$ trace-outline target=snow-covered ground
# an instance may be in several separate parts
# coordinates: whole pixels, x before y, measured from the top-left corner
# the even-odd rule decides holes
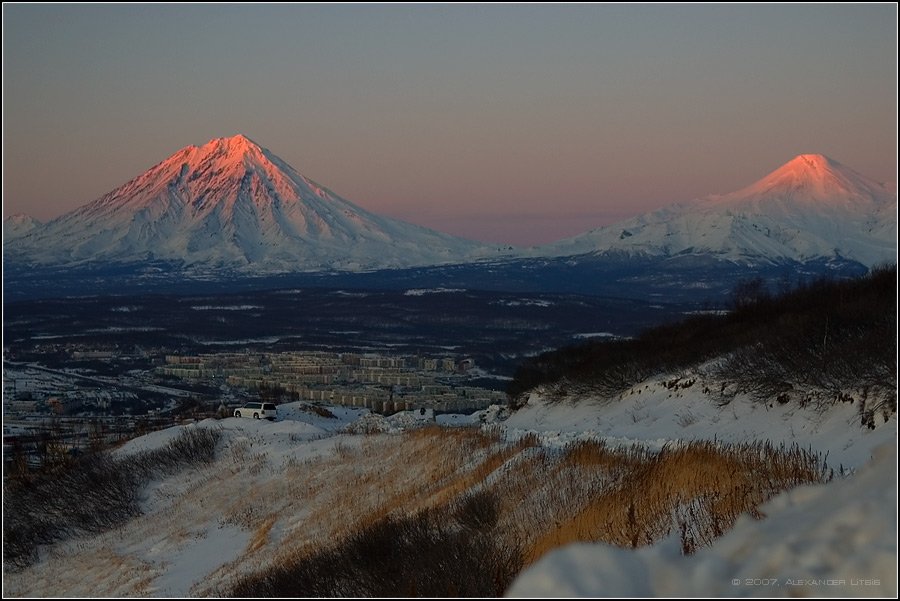
[[[729,405],[719,406],[703,391],[703,385],[689,375],[673,386],[673,376],[646,381],[612,400],[586,399],[550,402],[540,394],[532,394],[526,405],[502,424],[511,439],[536,431],[544,444],[562,445],[574,439],[593,438],[624,444],[637,443],[657,448],[671,441],[713,439],[725,442],[768,440],[776,444],[795,444],[827,454],[827,463],[837,471],[840,466],[857,470],[852,476],[824,485],[802,487],[778,496],[760,509],[766,518],[760,522],[747,516],[713,546],[688,557],[683,556],[677,535],[657,545],[635,551],[598,544],[575,544],[551,553],[518,577],[508,596],[897,596],[897,418],[895,414],[886,421],[879,414],[874,431],[860,425],[858,395],[854,403],[838,403],[822,411],[794,403],[766,405],[738,395]]]
[[[697,375],[687,374],[679,379],[669,376],[651,379],[636,386],[612,400],[589,398],[551,402],[540,394],[532,394],[525,407],[515,412],[503,425],[511,438],[537,431],[545,443],[562,443],[579,438],[602,438],[610,442],[639,443],[656,447],[675,440],[717,440],[725,442],[744,442],[768,440],[775,444],[795,444],[827,454],[827,463],[838,471],[839,466],[854,468],[867,462],[876,446],[895,439],[897,434],[897,417],[893,414],[886,424],[881,414],[877,415],[877,426],[873,431],[860,426],[858,394],[854,403],[838,403],[821,412],[812,406],[801,407],[796,402],[764,404],[739,395],[728,405],[720,406],[703,391],[704,386]]]
[[[71,539],[44,550],[42,561],[20,573],[5,573],[4,594],[16,596],[188,596],[194,588],[219,581],[230,576],[232,562],[252,554],[254,530],[239,522],[243,511],[252,511],[253,507],[234,509],[258,487],[277,477],[287,466],[301,465],[357,445],[362,438],[339,434],[349,425],[370,415],[367,410],[338,407],[327,408],[334,417],[324,417],[307,408],[311,406],[299,402],[279,406],[277,421],[232,418],[204,421],[153,432],[128,442],[113,453],[120,457],[164,447],[188,428],[217,428],[222,433],[217,462],[208,468],[196,467],[150,483],[141,496],[142,515],[119,528],[100,535]]]
[[[856,404],[839,404],[822,413],[792,404],[767,407],[741,397],[720,408],[689,378],[674,386],[672,377],[648,381],[611,401],[551,402],[534,393],[524,408],[510,415],[508,408],[495,406],[471,415],[435,415],[431,412],[403,412],[386,417],[353,407],[317,407],[301,402],[280,405],[276,422],[235,418],[203,421],[152,433],[128,442],[116,451],[118,457],[162,447],[189,428],[218,428],[222,434],[215,464],[186,470],[150,483],[141,495],[142,515],[112,532],[67,540],[44,550],[41,561],[21,572],[5,573],[4,593],[15,596],[178,596],[223,594],[235,577],[271,563],[291,550],[332,540],[368,511],[376,514],[394,503],[384,478],[415,486],[424,459],[400,450],[402,440],[390,435],[432,424],[449,427],[483,424],[513,440],[533,433],[545,446],[560,446],[575,439],[590,438],[657,448],[672,440],[716,439],[725,442],[765,440],[808,447],[828,454],[828,465],[857,469],[853,476],[824,486],[802,488],[777,498],[764,507],[765,521],[743,520],[712,547],[683,558],[677,537],[636,552],[595,545],[577,545],[549,555],[521,577],[510,592],[515,595],[722,595],[782,594],[880,596],[896,592],[896,446],[883,448],[896,438],[896,416],[872,430],[860,427]],[[425,463],[441,463],[448,451],[428,447],[430,439],[420,438],[419,454],[437,453]],[[881,444],[874,467],[862,468]]]

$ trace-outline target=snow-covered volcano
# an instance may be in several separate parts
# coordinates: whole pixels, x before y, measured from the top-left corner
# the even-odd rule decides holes
[[[671,206],[549,245],[531,249],[531,255],[562,256],[590,253],[623,253],[662,256],[685,254],[710,254],[729,259],[747,262],[836,258],[850,259],[869,266],[885,261],[896,262],[897,246],[897,211],[896,190],[878,183],[823,155],[806,154],[798,156],[753,184],[730,194],[711,196]]]
[[[287,163],[241,134],[230,138],[213,139],[203,146],[189,146],[125,184],[94,201],[32,230],[20,232],[5,247],[7,258],[35,264],[60,264],[162,260],[200,268],[243,268],[254,271],[297,271],[315,269],[337,269],[352,270],[426,265],[471,260],[490,252],[480,244],[368,212],[300,174]]]

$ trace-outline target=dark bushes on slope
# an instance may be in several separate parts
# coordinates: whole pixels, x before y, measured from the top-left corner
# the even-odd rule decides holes
[[[840,281],[820,280],[775,296],[751,284],[736,286],[733,310],[726,315],[698,315],[675,324],[649,329],[633,340],[595,341],[542,354],[521,364],[507,390],[513,405],[522,402],[524,393],[540,385],[555,384],[561,397],[574,392],[613,396],[651,376],[695,366],[717,357],[725,358],[709,372],[711,376],[736,383],[736,392],[747,392],[764,401],[775,398],[798,386],[812,386],[837,393],[844,388],[865,386],[880,394],[879,408],[896,411],[896,335],[897,266],[875,268],[861,279]]]
[[[736,383],[731,393],[744,392],[762,401],[777,399],[781,402],[803,399],[795,389],[816,388],[830,392],[835,399],[847,388],[863,388],[861,404],[870,401],[863,411],[896,412],[896,368],[897,354],[896,267],[878,269],[864,279],[838,283],[819,281],[782,300],[787,306],[775,306],[766,312],[768,327],[757,343],[735,349],[709,371],[720,380]]]
[[[48,544],[81,534],[101,532],[115,527],[140,514],[138,496],[141,489],[150,479],[173,473],[185,467],[212,462],[220,435],[218,429],[192,428],[184,431],[162,448],[143,452],[118,460],[105,453],[86,456],[61,470],[51,473],[39,473],[30,478],[4,482],[3,513],[3,556],[6,567],[21,568],[33,563],[39,545]]]
[[[427,510],[411,516],[389,516],[353,534],[333,547],[291,560],[240,580],[229,594],[239,597],[489,597],[500,596],[523,567],[522,549],[491,534],[500,503],[488,493],[477,493],[466,498],[455,511],[452,507]]]

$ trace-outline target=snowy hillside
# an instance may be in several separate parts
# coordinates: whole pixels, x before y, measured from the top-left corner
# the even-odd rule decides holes
[[[402,413],[386,418],[361,409],[312,407],[298,402],[279,406],[277,422],[242,419],[210,420],[148,434],[124,445],[113,455],[120,460],[163,449],[185,434],[209,428],[219,433],[214,462],[155,477],[138,493],[139,514],[113,530],[70,538],[45,547],[34,565],[4,573],[6,596],[246,596],[233,586],[266,582],[265,569],[286,570],[289,582],[295,581],[290,566],[317,549],[337,543],[380,516],[440,507],[478,491],[495,491],[498,499],[507,499],[487,540],[498,541],[509,535],[528,544],[534,558],[561,544],[551,537],[554,524],[578,519],[584,507],[606,491],[614,464],[592,462],[593,452],[613,462],[618,455],[656,465],[653,478],[685,479],[681,471],[664,472],[652,457],[666,446],[672,459],[690,438],[717,439],[716,445],[703,447],[699,460],[706,463],[713,448],[750,440],[795,441],[816,451],[829,450],[828,466],[860,469],[869,459],[875,446],[896,436],[896,418],[871,430],[860,427],[843,405],[824,415],[802,410],[772,412],[739,400],[722,410],[692,388],[670,396],[666,387],[649,384],[643,394],[617,407],[547,407],[537,399],[504,422],[509,410],[495,406],[474,416],[438,416],[437,428],[431,414]],[[761,589],[727,590],[731,578],[879,578],[886,588],[840,588],[849,595],[880,595],[896,584],[885,565],[896,528],[878,516],[895,510],[896,471],[881,452],[878,467],[818,488],[800,489],[765,506],[763,522],[739,517],[735,531],[691,557],[681,557],[677,532],[640,552],[582,546],[542,562],[511,589],[514,595],[541,596],[552,585],[557,593],[598,594],[596,572],[615,578],[606,592],[753,594]],[[837,562],[849,528],[854,532],[852,563]],[[674,570],[699,575],[689,583],[674,584],[663,576]],[[450,579],[463,585],[472,575],[450,573]],[[600,441],[592,447],[572,444],[577,441]],[[434,564],[435,573],[447,576],[447,569]],[[312,576],[327,584],[325,571]],[[783,539],[789,522],[793,539]],[[649,580],[647,574],[658,568],[663,571]],[[766,565],[774,556],[778,570]],[[749,552],[754,562],[743,563]]]
[[[579,439],[601,439],[624,444],[640,443],[657,449],[672,441],[715,440],[737,443],[763,439],[779,444],[795,444],[827,454],[829,465],[855,468],[865,463],[876,446],[894,440],[897,434],[897,414],[877,414],[874,428],[870,430],[861,424],[859,394],[854,402],[837,403],[824,411],[813,404],[802,406],[796,403],[761,403],[745,394],[737,395],[728,405],[722,405],[710,390],[713,386],[696,370],[679,374],[651,378],[610,399],[598,396],[576,397],[564,400],[550,400],[539,391],[530,394],[526,405],[513,413],[502,425],[512,437],[536,432],[544,440],[562,444]]]
[[[189,146],[101,198],[30,231],[19,228],[20,235],[4,246],[7,259],[39,264],[117,263],[159,260],[200,268],[243,268],[254,273],[324,269],[359,270],[460,262],[492,254],[483,245],[368,212],[305,177],[278,157],[242,135],[212,140],[203,146]]]
[[[805,261],[813,259],[838,257],[857,261],[868,266],[884,262],[897,262],[897,211],[896,190],[882,185],[823,155],[810,154],[798,156],[750,186],[729,194],[712,196],[672,206],[613,225],[599,228],[569,239],[526,251],[533,256],[564,256],[591,253],[628,253],[661,256],[684,254],[710,254],[738,261],[749,262],[790,260]]]

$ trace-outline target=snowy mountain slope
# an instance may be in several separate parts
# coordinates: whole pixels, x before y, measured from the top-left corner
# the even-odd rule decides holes
[[[125,184],[94,201],[16,238],[5,250],[8,258],[36,264],[72,264],[84,262],[128,262],[162,260],[197,267],[245,267],[255,272],[324,269],[353,270],[459,262],[490,253],[480,244],[370,213],[307,178],[279,158],[242,135],[212,140],[203,146],[189,146]]]
[[[823,155],[801,155],[755,183],[739,191],[678,204],[549,245],[503,254],[486,246],[366,212],[305,177],[270,152],[241,135],[213,140],[201,147],[190,146],[99,199],[43,225],[25,216],[13,216],[4,222],[4,255],[11,265],[57,267],[144,264],[155,261],[201,273],[220,268],[258,274],[329,270],[354,271],[468,263],[487,258],[498,258],[497,266],[514,270],[523,261],[581,256],[572,263],[613,261],[624,266],[639,258],[654,261],[704,257],[729,264],[750,265],[822,262],[870,265],[896,261],[897,213],[896,189],[876,183]],[[504,278],[491,267],[490,279]]]
[[[531,256],[564,256],[591,253],[606,254],[624,253],[655,256],[705,253],[745,262],[792,260],[799,261],[835,257],[857,261],[868,266],[887,261],[896,263],[897,245],[897,211],[896,190],[873,181],[845,166],[822,155],[810,154],[798,156],[750,186],[729,194],[711,196],[671,206],[549,245],[529,249]]]
[[[3,236],[4,242],[11,239],[18,238],[31,232],[42,225],[39,221],[30,216],[19,213],[10,216],[5,219],[3,223]]]

